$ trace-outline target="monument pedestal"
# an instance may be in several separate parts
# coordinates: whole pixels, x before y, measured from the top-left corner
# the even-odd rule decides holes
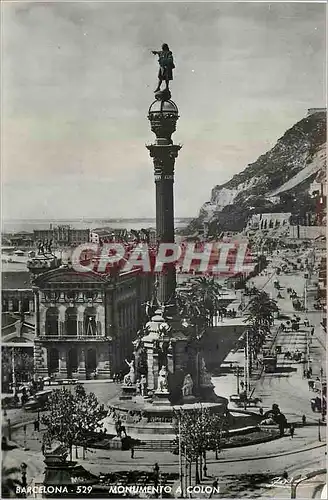
[[[204,385],[200,385],[199,390],[200,388],[200,393],[202,400],[204,400],[210,402],[217,402],[219,397],[215,394],[214,387],[214,385],[212,384],[208,384]],[[225,399],[223,398],[222,398],[220,399]]]
[[[122,392],[120,398],[120,400],[130,400],[134,397],[136,396],[136,385],[132,384],[133,385],[123,385],[122,388]]]
[[[195,396],[193,395],[185,395],[187,396],[183,396],[183,404],[191,404],[196,402],[197,400]]]
[[[170,394],[169,391],[164,391],[166,392],[156,392],[154,393],[153,404],[156,405],[162,406],[162,405],[166,406],[168,405],[170,406],[171,404],[168,398]]]

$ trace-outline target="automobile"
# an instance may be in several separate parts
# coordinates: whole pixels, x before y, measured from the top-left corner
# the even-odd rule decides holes
[[[273,419],[271,418],[267,418],[263,420],[259,423],[262,425],[274,425],[275,423]]]
[[[246,403],[248,406],[255,405],[255,407],[258,403],[262,402],[261,398],[255,397],[250,397],[246,398],[243,394],[234,394],[229,397],[230,402],[234,402],[238,406],[242,406]]]
[[[24,404],[24,410],[27,411],[35,411],[42,410],[46,409],[49,398],[49,397],[52,393],[52,390],[46,390],[44,391],[40,391],[38,392]]]
[[[1,400],[2,408],[4,409],[8,409],[19,408],[19,400],[17,396],[12,395],[6,397]]]
[[[29,381],[28,383],[24,383],[20,385],[19,384],[18,391],[18,392],[22,392],[25,388],[25,390],[29,390],[31,388],[31,384]]]

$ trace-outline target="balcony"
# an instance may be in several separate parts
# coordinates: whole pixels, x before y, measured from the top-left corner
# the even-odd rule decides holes
[[[102,331],[102,327],[99,321],[92,325],[86,325],[83,321],[79,321],[74,323],[69,322],[60,321],[56,323],[52,322],[48,327],[48,329],[46,324],[46,334],[39,336],[46,340],[53,341],[57,339],[63,340],[64,339],[70,341],[92,341],[97,340],[106,339]]]

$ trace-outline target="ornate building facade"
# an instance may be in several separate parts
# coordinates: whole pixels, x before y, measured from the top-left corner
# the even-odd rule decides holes
[[[39,274],[34,279],[34,291],[36,315],[35,368],[37,376],[51,376],[61,378],[107,378],[118,372],[125,369],[125,359],[132,356],[132,341],[143,322],[142,304],[150,299],[152,281],[150,276],[142,275],[138,269],[115,276],[105,276],[92,272],[82,274],[67,266],[61,266]]]

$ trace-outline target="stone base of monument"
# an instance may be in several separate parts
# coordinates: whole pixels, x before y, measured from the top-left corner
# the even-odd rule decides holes
[[[152,400],[146,400],[138,395],[134,398],[123,400],[115,398],[109,402],[109,408],[115,412],[115,419],[111,413],[103,420],[103,428],[107,430],[108,435],[116,435],[115,424],[115,420],[119,416],[125,428],[128,435],[136,439],[156,441],[167,440],[173,441],[175,438],[175,412],[182,409],[187,412],[200,408],[198,401],[187,401],[173,406],[169,401],[166,393],[154,394]],[[211,403],[203,402],[202,407],[208,409],[210,413],[223,414],[227,411],[228,400],[222,397],[222,402],[215,402]]]
[[[119,399],[122,400],[131,400],[136,394],[136,385],[123,385],[122,388],[122,392]]]
[[[120,437],[116,436],[111,439],[111,446],[114,450],[115,449],[121,450],[122,448],[122,441]]]
[[[168,398],[169,398],[170,393],[167,391],[163,392],[155,392],[153,398],[153,404],[157,406],[164,406],[162,405],[168,406],[166,405],[170,406],[171,404]]]
[[[182,397],[183,404],[191,404],[196,402],[197,400],[195,396],[193,395],[186,395]]]
[[[214,389],[214,385],[210,384],[212,385],[200,385],[199,390],[200,396],[201,394],[201,399],[209,402],[216,403],[223,403],[225,400],[225,398],[219,396],[215,393]]]

